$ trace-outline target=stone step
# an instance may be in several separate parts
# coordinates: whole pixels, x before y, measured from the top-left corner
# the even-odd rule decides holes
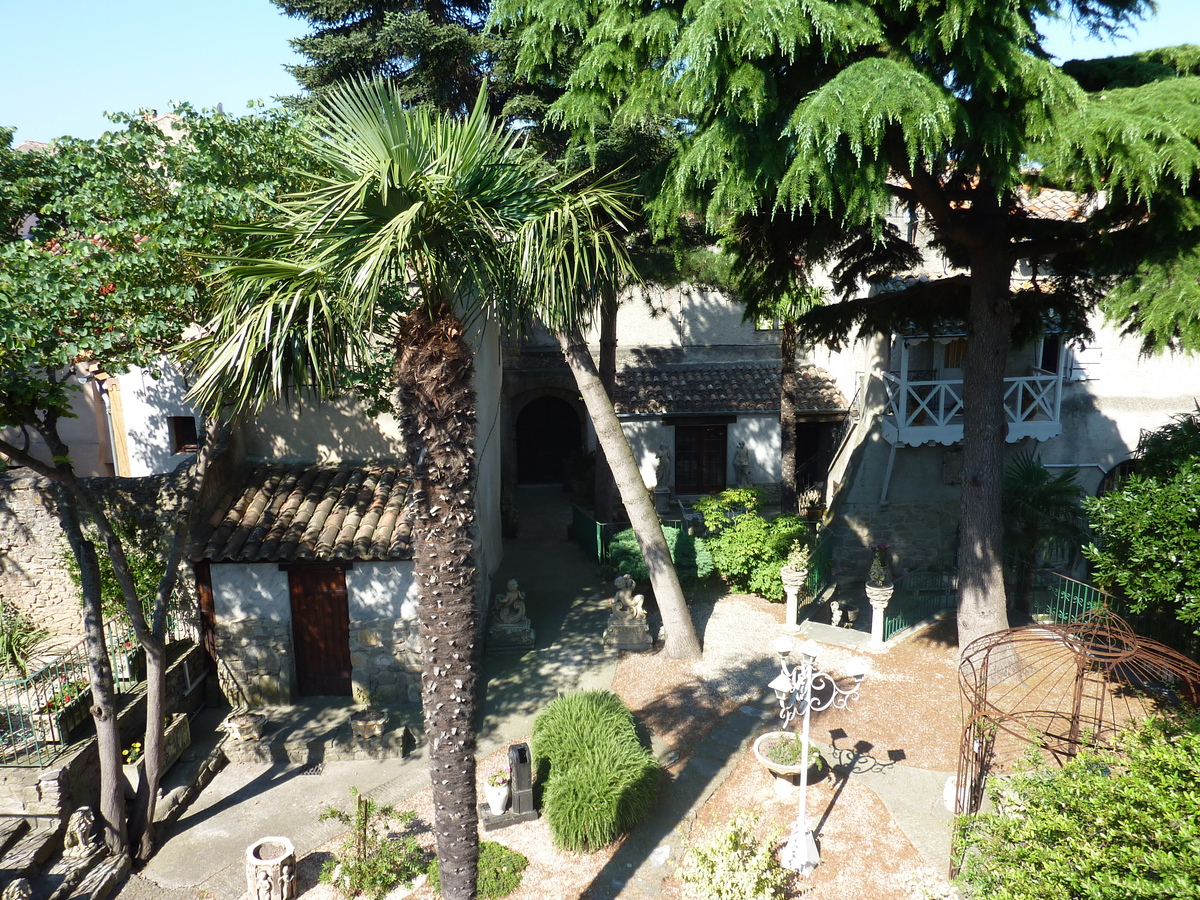
[[[62,822],[55,818],[39,818],[31,823],[30,827],[15,844],[5,851],[0,861],[0,884],[5,884],[19,877],[24,877],[31,880],[38,875],[45,864],[59,847]]]
[[[282,734],[268,730],[257,740],[236,740],[227,736],[221,743],[221,750],[231,763],[263,763],[278,762],[313,765],[333,761],[360,761],[370,759],[406,758],[418,744],[418,732],[414,732],[406,722],[393,723],[389,720],[388,727],[381,736],[367,739],[354,738],[348,723],[340,726],[333,732],[315,736],[303,734]]]

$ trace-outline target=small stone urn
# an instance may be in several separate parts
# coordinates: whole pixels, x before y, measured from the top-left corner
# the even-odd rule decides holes
[[[294,900],[297,895],[295,847],[287,837],[272,836],[260,839],[246,849],[246,871],[250,900]]]
[[[236,741],[260,740],[267,720],[266,714],[247,712],[231,715],[226,719],[225,728],[228,734]]]
[[[369,707],[352,713],[349,720],[352,731],[356,739],[363,740],[380,737],[383,733],[388,717],[387,711]]]

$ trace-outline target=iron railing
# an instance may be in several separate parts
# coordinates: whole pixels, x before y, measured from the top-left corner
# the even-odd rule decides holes
[[[20,766],[39,767],[47,764],[70,745],[74,734],[90,722],[91,691],[85,640],[80,640],[51,661],[24,678],[0,680],[0,766]],[[107,620],[103,625],[116,691],[126,694],[145,680],[145,655],[129,624],[119,617]],[[198,639],[198,621],[174,611],[168,615],[167,640]]]
[[[883,640],[887,641],[898,633],[923,621],[941,611],[956,608],[958,580],[957,570],[952,569],[925,570],[909,573],[896,579],[894,592],[885,612]]]

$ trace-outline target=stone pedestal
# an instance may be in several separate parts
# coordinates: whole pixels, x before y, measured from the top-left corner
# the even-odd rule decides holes
[[[670,511],[670,490],[655,489],[654,494],[655,506],[656,512],[660,515],[669,515]]]
[[[890,583],[882,585],[876,585],[869,582],[866,585],[866,594],[872,608],[871,637],[870,647],[880,648],[884,646],[884,619],[886,608],[894,592],[894,585]]]
[[[801,569],[794,569],[786,565],[781,568],[781,578],[784,586],[786,599],[785,618],[783,629],[786,634],[797,634],[801,631],[798,622],[798,604],[799,594],[807,580],[807,570]]]
[[[489,651],[525,651],[533,648],[535,643],[535,631],[532,627],[531,620],[525,617],[521,622],[513,623],[494,622],[488,632],[486,646]]]
[[[604,645],[622,650],[645,651],[653,648],[653,643],[646,619],[644,614],[631,619],[622,618],[615,615],[610,615],[609,621],[603,636]]]
[[[250,900],[294,900],[297,895],[295,850],[291,841],[284,837],[273,836],[260,839],[246,849],[246,871]]]

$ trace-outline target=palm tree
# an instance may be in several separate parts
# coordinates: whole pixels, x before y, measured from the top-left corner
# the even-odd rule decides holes
[[[1006,469],[1003,483],[1002,510],[1006,550],[1017,559],[1018,570],[1012,606],[1023,612],[1028,612],[1033,573],[1039,555],[1064,553],[1074,560],[1087,538],[1086,521],[1082,505],[1084,491],[1077,483],[1075,470],[1067,469],[1054,476],[1031,452],[1023,451],[1012,459]]]
[[[514,321],[532,311],[561,334],[578,334],[585,320],[581,299],[630,274],[629,263],[613,225],[626,215],[622,194],[602,182],[580,189],[570,181],[551,181],[515,135],[487,117],[482,95],[471,116],[456,121],[405,107],[393,89],[379,80],[349,84],[328,94],[310,150],[324,172],[314,176],[316,188],[285,200],[274,223],[244,227],[254,242],[245,256],[225,261],[217,286],[219,302],[204,336],[183,350],[199,369],[191,397],[206,407],[249,416],[273,400],[335,393],[349,384],[391,385],[376,397],[400,410],[405,450],[413,478],[414,558],[423,659],[422,698],[434,796],[434,823],[443,890],[448,898],[474,898],[478,845],[475,805],[475,721],[478,665],[478,576],[475,560],[475,401],[469,332],[483,320]]]

